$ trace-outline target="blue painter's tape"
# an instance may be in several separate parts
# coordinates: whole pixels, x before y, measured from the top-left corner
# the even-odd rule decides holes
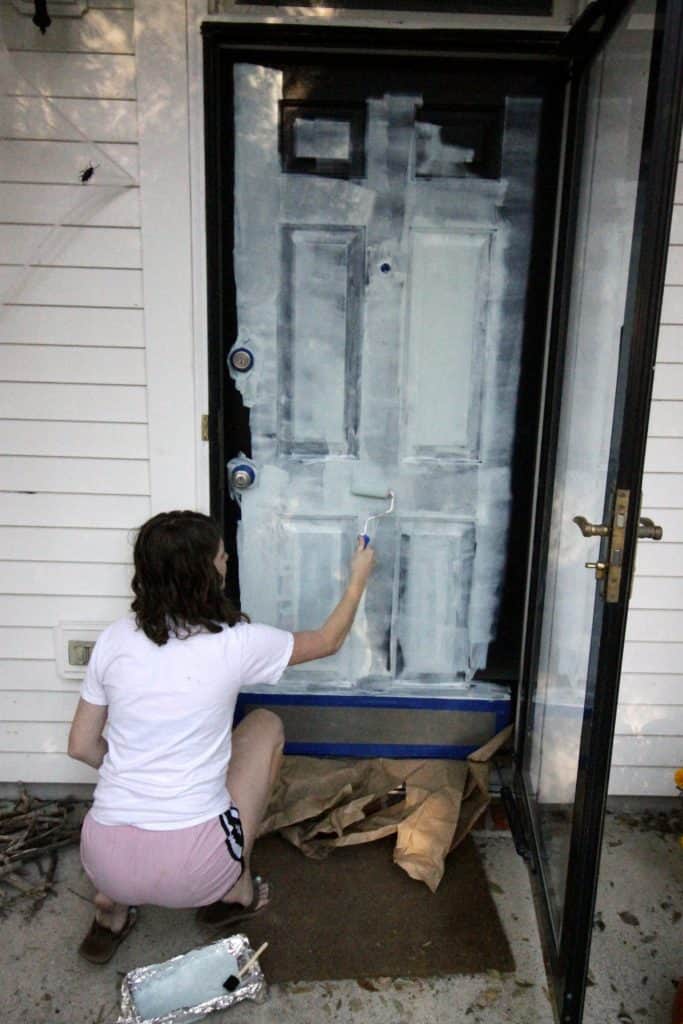
[[[417,758],[464,759],[478,747],[472,746],[382,744],[328,743],[293,743],[285,743],[284,754],[316,756],[320,757],[335,756],[405,758]]]
[[[320,707],[359,707],[454,711],[470,711],[495,715],[495,733],[499,732],[512,721],[512,700],[501,700],[443,698],[354,695],[335,695],[276,693],[259,691],[239,694],[235,715],[236,724],[244,717],[245,707],[253,704],[277,707],[295,706]],[[357,743],[299,742],[287,741],[284,753],[324,757],[331,756],[464,759],[481,745],[436,745],[396,743]]]

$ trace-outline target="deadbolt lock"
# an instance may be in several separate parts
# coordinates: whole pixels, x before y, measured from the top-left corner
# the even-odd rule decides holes
[[[609,567],[607,563],[598,561],[596,562],[586,562],[585,565],[586,568],[595,570],[595,577],[597,580],[601,580],[605,579]]]

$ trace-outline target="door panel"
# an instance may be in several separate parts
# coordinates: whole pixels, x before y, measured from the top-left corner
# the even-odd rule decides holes
[[[465,664],[469,653],[467,625],[475,544],[475,526],[466,522],[425,520],[402,517],[398,580],[398,623],[392,632],[395,637],[394,672],[395,677],[441,676],[449,680],[453,665]],[[426,622],[424,611],[427,607],[431,611]]]
[[[372,690],[466,685],[485,664],[501,600],[511,499],[511,460],[526,309],[541,96],[507,95],[501,83],[497,103],[466,105],[457,75],[438,85],[439,103],[408,74],[334,74],[309,65],[283,69],[238,62],[234,68],[235,269],[238,348],[247,348],[254,358],[253,369],[231,371],[250,413],[251,451],[257,481],[242,496],[238,539],[242,604],[251,616],[294,629],[315,628],[332,607],[344,584],[344,562],[367,515],[386,508],[389,489],[396,493],[396,514],[372,529],[380,563],[344,651],[323,663],[289,670],[282,686],[361,687]]]
[[[358,436],[362,315],[362,292],[365,248],[363,230],[339,227],[327,229],[282,227],[282,258],[283,282],[279,334],[281,422],[279,451],[291,455],[356,455]]]
[[[488,301],[491,233],[461,230],[457,234],[417,228],[411,235],[409,308],[403,418],[405,434],[404,457],[435,457],[447,455],[477,458],[481,397],[482,368],[486,338],[486,310]]]

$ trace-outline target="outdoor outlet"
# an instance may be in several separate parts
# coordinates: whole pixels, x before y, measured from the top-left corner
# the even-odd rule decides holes
[[[95,641],[90,641],[68,640],[68,663],[72,666],[87,666],[90,656],[95,644]]]
[[[109,623],[91,622],[59,622],[55,628],[54,633],[55,651],[58,673],[60,677],[79,681],[83,678],[98,636]]]

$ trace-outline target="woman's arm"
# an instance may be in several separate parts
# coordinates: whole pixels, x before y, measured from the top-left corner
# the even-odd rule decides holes
[[[294,644],[289,664],[293,665],[330,656],[340,649],[350,629],[375,561],[375,554],[371,547],[364,547],[362,538],[352,560],[350,579],[346,590],[341,600],[320,629],[294,633]]]
[[[107,717],[107,706],[91,704],[81,698],[78,703],[71,728],[68,743],[68,753],[70,757],[83,762],[96,769],[100,767],[108,749],[107,742],[102,735]]]

